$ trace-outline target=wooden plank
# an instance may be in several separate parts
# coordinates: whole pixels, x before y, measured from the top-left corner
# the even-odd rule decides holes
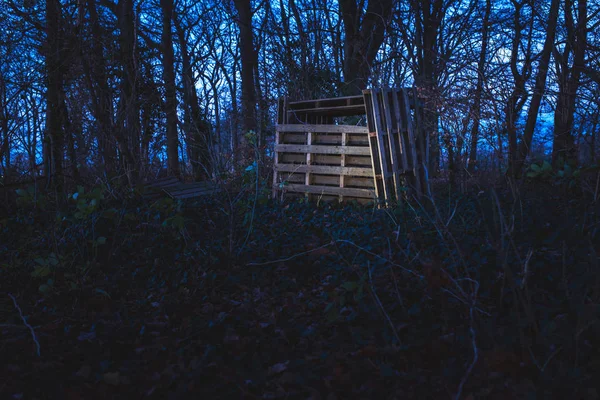
[[[201,197],[208,196],[216,194],[220,192],[220,190],[216,189],[213,190],[200,193],[189,193],[177,194],[173,194],[172,197],[179,199],[183,199],[197,197]]]
[[[345,176],[340,174],[339,179],[339,187],[344,189],[345,185]],[[342,133],[342,138],[341,142],[342,146],[347,146],[347,139],[348,141],[347,133]],[[346,155],[341,155],[341,166],[344,167],[346,166]],[[343,195],[339,195],[339,202],[343,201]]]
[[[391,191],[389,179],[391,175],[389,169],[389,156],[385,144],[385,139],[384,137],[386,133],[384,130],[381,122],[382,118],[382,114],[380,109],[378,96],[380,91],[375,89],[373,91],[372,103],[374,124],[377,134],[377,148],[379,155],[381,169],[383,177],[383,191],[386,204],[391,201]]]
[[[291,102],[289,102],[289,106],[308,105],[314,103],[318,103],[322,104],[333,101],[346,102],[350,101],[351,102],[358,102],[360,103],[363,98],[361,95],[354,95],[352,96],[337,97],[331,98],[327,98],[311,100],[302,100]]]
[[[377,199],[381,201],[383,200],[383,185],[378,184],[381,180],[381,165],[379,159],[379,154],[377,142],[377,134],[375,130],[372,104],[373,100],[373,95],[371,90],[364,90],[363,95],[366,109],[367,123],[367,127],[369,132],[368,136],[370,153],[371,153],[370,162],[373,172],[373,180]]]
[[[168,177],[153,181],[148,183],[148,186],[156,188],[161,188],[170,185],[179,183],[179,179],[176,177]]]
[[[370,155],[370,151],[367,147],[349,146],[334,146],[312,145],[298,145],[280,144],[275,146],[275,151],[281,152],[298,153],[327,154],[335,154],[340,155],[344,154],[351,155]]]
[[[351,167],[343,166],[330,166],[310,165],[278,164],[274,168],[280,172],[315,173],[348,176],[371,177],[373,176],[372,168]]]
[[[344,188],[329,186],[303,185],[290,184],[289,185],[285,185],[284,189],[287,191],[296,192],[300,192],[316,194],[322,194],[339,195],[355,197],[368,198],[374,198],[375,194],[373,190],[368,189],[350,188]]]
[[[313,108],[293,109],[288,110],[287,114],[296,116],[301,115],[309,115],[313,114],[317,115],[340,116],[349,116],[360,115],[365,113],[365,106],[361,104],[360,105],[342,106],[338,106]]]
[[[297,133],[305,133],[309,132],[320,133],[340,133],[363,134],[367,134],[368,130],[366,127],[350,125],[316,125],[306,124],[308,125],[300,124],[281,124],[276,126],[276,132]]]
[[[405,132],[405,126],[404,122],[403,113],[401,110],[401,100],[399,91],[395,90],[393,94],[392,104],[396,121],[395,121],[399,139],[401,164],[402,170],[406,171],[409,170],[408,151],[409,150],[407,142],[408,141]]]
[[[382,105],[385,118],[385,127],[388,137],[389,148],[392,168],[393,184],[392,192],[393,192],[396,200],[400,200],[400,192],[401,182],[399,172],[400,170],[399,165],[400,159],[399,154],[399,147],[397,130],[393,130],[393,123],[391,109],[391,103],[389,97],[392,91],[388,90],[382,90]]]
[[[171,196],[176,197],[181,196],[179,195],[196,194],[201,195],[204,193],[211,192],[211,193],[215,191],[215,190],[219,190],[219,188],[215,186],[211,187],[201,188],[194,188],[180,189],[171,191],[167,191]]]
[[[306,148],[312,147],[312,132],[307,132],[307,143]],[[311,185],[311,174],[312,173],[308,172],[305,175],[305,185]],[[312,155],[309,151],[306,154],[306,165],[311,165],[312,163]],[[307,198],[310,198],[308,193],[307,192]]]
[[[278,118],[277,123],[283,125],[287,124],[288,120],[287,115],[288,101],[288,97],[280,97],[278,101]],[[272,197],[276,199],[277,192],[275,188],[279,182],[280,178],[277,171],[274,171],[273,176],[273,186]],[[282,138],[280,132],[276,130],[275,137],[275,147],[279,144]],[[279,154],[275,149],[273,160],[274,165],[277,165],[280,161]]]

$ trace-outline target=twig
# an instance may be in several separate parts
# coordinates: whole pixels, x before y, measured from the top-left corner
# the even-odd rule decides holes
[[[40,355],[40,345],[38,341],[34,330],[32,326],[28,323],[23,315],[22,311],[17,302],[15,298],[12,294],[8,293],[8,296],[12,299],[14,306],[17,310],[24,324],[30,331],[31,332],[32,338],[36,345],[37,352],[38,358]]]
[[[306,251],[295,254],[289,257],[265,262],[259,263],[249,263],[245,265],[250,266],[261,266],[274,264],[282,262],[289,261],[296,258],[310,253],[336,244],[337,243],[345,243],[351,245],[368,254],[375,257],[385,261],[394,266],[398,267],[406,272],[411,274],[420,279],[424,277],[416,272],[391,261],[391,260],[372,252],[362,247],[351,241],[343,239],[337,239],[316,248]]]
[[[470,319],[470,325],[469,329],[472,340],[473,359],[461,381],[458,388],[455,398],[455,400],[459,400],[461,396],[464,385],[468,379],[474,367],[478,360],[478,350],[476,340],[476,334],[474,326],[474,312],[479,285],[477,281],[476,283],[472,301],[471,306],[469,311]]]
[[[398,342],[398,345],[402,343],[400,339],[397,331],[389,315],[386,311],[375,290],[372,279],[372,274],[371,270],[370,263],[368,263],[367,268],[368,272],[371,291],[375,299],[391,328],[395,337]]]
[[[334,241],[331,242],[326,244],[310,250],[295,254],[289,257],[281,259],[274,260],[266,262],[258,263],[249,263],[245,265],[249,266],[261,266],[279,263],[282,262],[289,261],[296,258],[310,253],[330,246],[334,244],[336,242]]]

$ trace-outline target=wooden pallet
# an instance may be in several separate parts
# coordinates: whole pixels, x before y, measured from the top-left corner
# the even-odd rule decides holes
[[[404,194],[409,191],[418,196],[422,196],[426,180],[422,166],[426,165],[426,139],[421,126],[422,111],[416,93],[413,89],[404,89],[390,90],[373,89],[362,91],[365,99],[370,148],[374,173],[374,183],[377,198],[381,203],[388,204],[402,200]]]
[[[213,195],[221,191],[216,183],[210,181],[194,182],[186,183],[179,181],[179,179],[175,177],[168,177],[147,183],[144,192],[144,197],[151,199],[159,198],[162,196],[166,196],[178,199],[183,199]]]
[[[284,124],[277,126],[276,133],[274,176],[273,190],[275,194],[280,191],[305,195],[311,199],[320,198],[324,200],[349,200],[354,199],[362,202],[374,200],[374,193],[370,151],[368,146],[367,129],[363,127],[340,125],[318,125]]]
[[[427,142],[421,126],[422,110],[415,89],[374,89],[363,91],[363,95],[336,98],[290,102],[287,98],[280,98],[278,106],[278,115],[274,153],[273,195],[279,192],[302,194],[310,198],[371,201],[375,200],[385,206],[401,200],[408,191],[420,197],[427,181],[422,165],[427,165]],[[334,124],[334,117],[366,115],[367,127]]]

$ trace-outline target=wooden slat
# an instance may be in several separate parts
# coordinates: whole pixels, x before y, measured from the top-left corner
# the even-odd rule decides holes
[[[338,97],[331,98],[327,98],[312,100],[304,100],[289,102],[290,107],[301,105],[310,105],[314,103],[318,103],[323,104],[334,101],[337,102],[343,102],[347,103],[348,101],[353,102],[359,102],[363,99],[361,95],[356,95],[352,96]]]
[[[298,145],[280,144],[275,146],[275,151],[279,152],[300,153],[325,154],[335,154],[339,155],[343,154],[350,155],[370,155],[370,151],[367,147],[349,146],[334,146],[312,145]]]
[[[379,153],[380,163],[383,179],[383,189],[385,202],[388,203],[391,201],[391,191],[389,179],[391,175],[389,168],[389,156],[385,144],[386,137],[385,139],[384,137],[386,133],[383,128],[381,121],[382,121],[382,114],[380,109],[378,96],[380,91],[376,90],[373,90],[372,102],[374,123],[377,134],[377,149]]]
[[[369,146],[371,155],[370,160],[373,172],[373,177],[376,196],[380,201],[383,201],[383,186],[381,176],[382,175],[377,141],[377,133],[375,130],[372,102],[373,95],[371,90],[364,90],[363,95],[366,108],[367,121]]]
[[[172,197],[179,199],[183,199],[197,197],[201,197],[208,196],[219,193],[221,191],[217,189],[213,189],[215,190],[206,191],[201,193],[197,193],[193,192],[189,193],[173,194]]]
[[[381,94],[382,102],[382,106],[385,118],[385,127],[387,134],[390,154],[390,158],[392,170],[393,184],[392,192],[393,192],[396,200],[400,200],[400,191],[399,191],[401,184],[400,178],[399,157],[399,148],[397,131],[393,129],[393,123],[391,109],[391,104],[389,99],[390,91],[388,90],[383,90]]]
[[[306,193],[319,194],[341,195],[345,196],[367,198],[375,198],[375,194],[373,190],[367,189],[349,188],[345,188],[325,186],[305,185],[290,184],[283,187],[287,191]]]
[[[148,183],[148,186],[158,188],[164,187],[170,185],[179,183],[179,181],[177,177],[168,177],[153,181]]]
[[[314,125],[292,124],[284,124],[276,126],[276,132],[305,133],[309,132],[320,133],[340,133],[363,134],[367,134],[368,130],[366,127],[350,125]]]
[[[325,174],[349,176],[369,177],[373,176],[372,168],[351,167],[310,165],[279,164],[274,166],[276,171],[285,172],[312,173]]]
[[[359,105],[343,106],[321,107],[317,108],[313,108],[293,109],[287,111],[288,115],[306,115],[313,114],[335,116],[350,116],[364,114],[365,112],[365,106],[361,104]]]
[[[395,123],[399,138],[401,165],[402,170],[407,171],[409,168],[409,163],[408,159],[409,155],[408,150],[409,150],[407,137],[406,136],[406,130],[403,117],[404,113],[401,108],[401,92],[396,89],[393,93],[392,106],[394,110],[394,114],[396,119]]]

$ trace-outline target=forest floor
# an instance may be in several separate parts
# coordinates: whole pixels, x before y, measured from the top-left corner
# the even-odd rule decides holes
[[[600,370],[600,202],[591,193],[545,182],[515,188],[477,189],[463,195],[445,184],[436,189],[435,201],[412,202],[388,209],[349,205],[314,204],[301,201],[282,203],[249,193],[187,202],[184,207],[169,199],[149,203],[132,196],[122,201],[103,189],[78,190],[60,212],[54,211],[52,201],[25,189],[18,192],[17,204],[7,204],[0,217],[0,399],[218,399],[249,398],[272,399],[445,399],[524,399],[547,398],[600,399],[596,378]]]

